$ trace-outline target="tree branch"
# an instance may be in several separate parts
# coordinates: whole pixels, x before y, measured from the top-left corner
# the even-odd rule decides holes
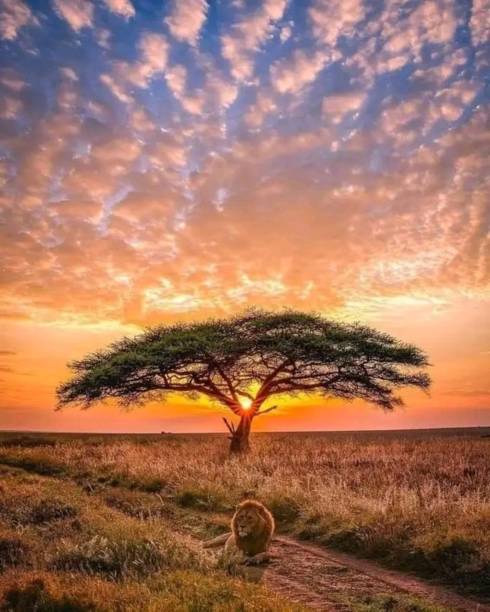
[[[267,397],[267,392],[268,388],[274,379],[285,367],[290,361],[290,359],[286,359],[278,366],[264,379],[260,388],[256,395],[256,400],[263,400],[263,398]]]
[[[257,411],[255,414],[255,416],[259,416],[271,412],[279,407],[276,405],[273,406],[263,410]]]
[[[228,421],[225,417],[222,417],[225,424],[229,431],[230,431],[231,435],[234,435],[236,430],[235,426],[232,422]]]

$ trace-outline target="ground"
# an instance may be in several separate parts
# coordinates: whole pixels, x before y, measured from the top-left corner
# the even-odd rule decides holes
[[[257,434],[253,439],[253,452],[246,458],[227,460],[225,436],[140,436],[0,435],[0,610],[76,611],[81,610],[300,610],[304,609],[370,611],[477,610],[484,612],[490,597],[490,510],[490,440],[487,429],[379,434]],[[219,552],[203,552],[201,541],[226,530],[234,505],[248,495],[267,503],[277,518],[279,536],[272,545],[273,561],[264,568],[226,571],[220,565]]]

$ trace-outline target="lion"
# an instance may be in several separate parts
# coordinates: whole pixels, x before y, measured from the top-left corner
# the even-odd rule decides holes
[[[229,557],[239,557],[242,564],[249,565],[258,565],[269,560],[268,548],[274,532],[275,526],[274,519],[270,511],[260,502],[253,500],[245,500],[239,504],[231,521],[231,533],[227,533],[204,543],[205,548],[215,547],[224,544],[225,554]]]

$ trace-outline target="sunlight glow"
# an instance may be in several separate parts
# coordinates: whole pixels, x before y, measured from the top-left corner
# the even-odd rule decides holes
[[[250,409],[252,404],[252,400],[249,398],[245,397],[240,399],[240,403],[242,407],[244,410],[248,410]]]

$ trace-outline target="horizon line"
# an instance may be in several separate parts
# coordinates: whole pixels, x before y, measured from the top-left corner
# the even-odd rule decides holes
[[[346,429],[330,430],[326,429],[320,430],[285,430],[259,431],[253,432],[253,435],[268,434],[293,434],[316,433],[374,433],[416,431],[436,431],[461,430],[490,429],[490,423],[485,425],[461,426],[433,427],[390,428],[382,429]],[[60,431],[29,429],[0,429],[0,435],[5,433],[9,434],[13,433],[24,434],[50,434],[61,435],[65,434],[76,435],[144,435],[153,435],[157,436],[166,435],[227,435],[227,432],[223,430],[217,431],[208,431],[204,432],[200,431],[176,432],[162,430],[160,431],[138,432],[98,431]]]

